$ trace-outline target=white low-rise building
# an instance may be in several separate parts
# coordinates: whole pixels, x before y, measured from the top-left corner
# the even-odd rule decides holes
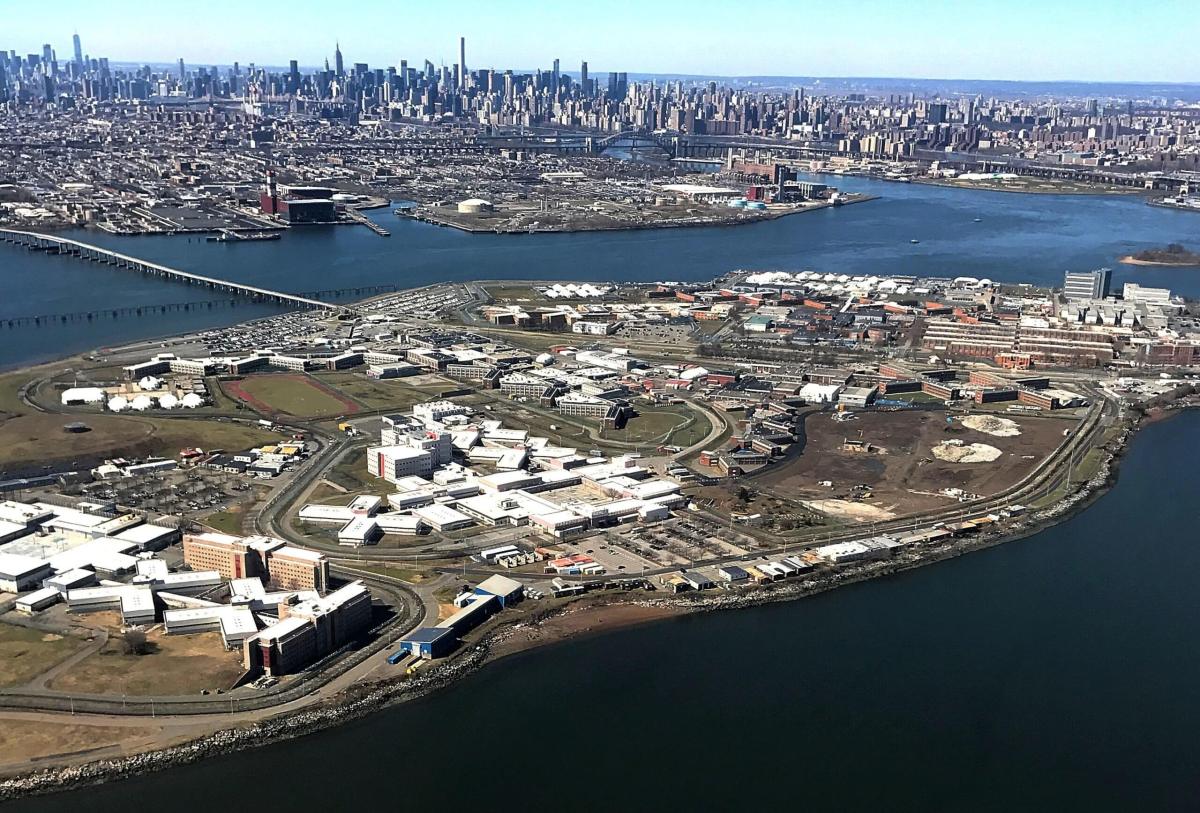
[[[224,645],[228,649],[238,646],[247,638],[257,632],[258,628],[253,612],[243,607],[224,605],[218,605],[211,607],[170,610],[163,611],[164,628],[167,634],[191,634],[216,630],[220,631]]]
[[[0,552],[0,592],[17,593],[39,586],[43,580],[52,574],[52,566],[48,561],[34,557]]]
[[[469,516],[448,506],[436,504],[415,509],[412,514],[434,530],[440,532],[444,532],[466,527],[474,524],[474,520]]]
[[[352,520],[339,530],[338,535],[339,544],[346,545],[360,546],[374,544],[381,534],[378,524],[373,517],[363,516],[355,516]]]
[[[871,555],[871,549],[856,540],[817,547],[814,552],[822,559],[831,563],[837,564],[859,560],[867,558]]]

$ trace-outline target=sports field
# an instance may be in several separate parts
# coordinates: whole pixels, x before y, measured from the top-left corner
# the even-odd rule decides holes
[[[260,413],[271,415],[288,415],[300,418],[321,418],[352,414],[361,410],[359,404],[309,376],[291,374],[249,376],[237,381],[221,383],[226,394],[243,402]]]

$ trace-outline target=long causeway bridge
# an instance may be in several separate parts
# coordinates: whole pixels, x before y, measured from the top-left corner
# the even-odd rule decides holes
[[[190,285],[250,298],[255,301],[280,304],[302,310],[330,310],[338,312],[350,312],[351,308],[302,295],[282,292],[183,271],[78,241],[49,234],[0,228],[0,241],[23,246],[31,250],[70,255]]]

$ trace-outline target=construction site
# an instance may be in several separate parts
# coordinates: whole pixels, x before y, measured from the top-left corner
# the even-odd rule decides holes
[[[1011,418],[988,415],[958,415],[936,410],[912,409],[892,411],[862,411],[846,420],[845,413],[812,413],[805,420],[806,441],[787,458],[752,478],[766,492],[793,497],[837,520],[869,522],[885,520],[904,514],[947,507],[960,500],[991,495],[1017,483],[1058,447],[1079,419],[1073,415],[1046,416],[1026,414]]]

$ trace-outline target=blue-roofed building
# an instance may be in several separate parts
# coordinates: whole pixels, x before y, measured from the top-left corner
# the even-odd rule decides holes
[[[443,657],[452,651],[458,639],[453,629],[441,627],[423,627],[417,629],[400,639],[397,654],[410,654],[415,658],[433,659]]]

